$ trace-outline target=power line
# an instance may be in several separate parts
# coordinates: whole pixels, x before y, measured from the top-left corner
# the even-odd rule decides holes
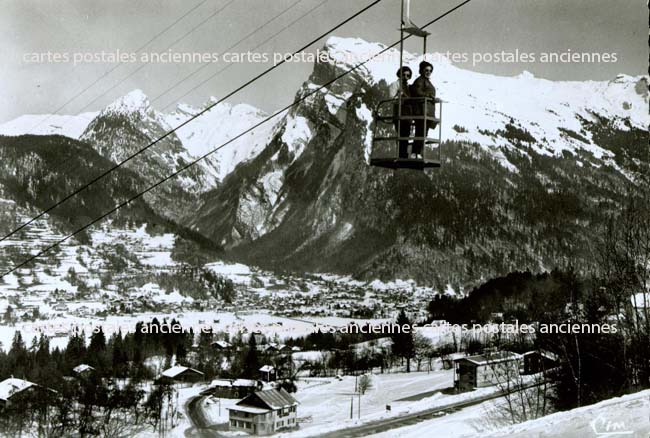
[[[324,0],[307,11],[277,32],[266,39],[261,43],[250,49],[250,51],[256,50],[260,45],[268,42],[306,16],[326,3],[329,0]],[[171,91],[179,85],[195,75],[204,68],[209,66],[211,64],[204,64],[185,77],[178,81],[150,101],[155,102],[161,97]],[[205,83],[205,81],[193,88],[183,95],[169,103],[164,109],[165,109],[189,94],[197,88]],[[257,32],[250,33],[228,48],[223,51],[227,52],[235,47],[243,41]],[[211,79],[231,66],[232,64],[229,65],[219,70],[208,79]],[[277,16],[265,23],[262,27],[274,20]],[[300,3],[301,0],[293,5]]]
[[[166,50],[185,38],[197,29],[222,11],[236,0],[230,0],[220,8],[192,28],[182,36],[178,38],[163,50]],[[129,74],[117,83],[81,108],[80,113],[88,108],[95,102],[110,91],[114,89],[143,68],[149,64],[144,64],[137,69]],[[168,26],[135,51],[134,53],[138,53],[163,33],[199,7],[209,0],[203,0],[203,1],[184,14],[184,15]],[[56,110],[55,113],[96,84],[104,77],[122,65],[121,61],[110,70],[96,80],[79,93]],[[52,166],[51,172],[60,170],[68,161],[64,160]],[[31,131],[49,119],[53,115],[49,115],[29,130]],[[71,121],[69,120],[62,125],[64,129]],[[6,239],[6,235],[0,242]],[[86,120],[91,121],[91,119]]]
[[[140,71],[151,64],[149,63],[143,64],[106,90],[84,106],[80,111],[81,112],[90,107],[94,103],[111,91],[113,90]],[[182,36],[170,44],[161,51],[167,50],[188,36],[201,26],[220,13],[236,0],[231,0],[204,19],[198,24],[191,29]]]
[[[388,46],[364,61],[351,68],[281,109],[224,143],[191,162],[139,193],[135,195],[73,232],[2,274],[1,278],[17,270],[83,231],[152,190],[166,182],[210,155],[242,137],[258,127],[302,102],[311,96],[319,92],[324,88],[328,87],[343,77],[359,68],[378,56],[397,46],[401,42],[411,37],[409,35]],[[466,0],[422,26],[423,29],[428,27],[472,1],[473,0]],[[382,0],[378,0],[368,7],[359,12],[349,19],[346,22],[358,15],[368,8]],[[208,111],[204,110],[196,116],[188,120],[188,122]],[[299,53],[302,49],[294,53]]]
[[[31,132],[46,121],[50,119],[52,115],[57,113],[74,100],[87,91],[123,64],[122,62],[118,62],[115,66],[105,72],[93,82],[69,99],[55,110],[53,114],[48,115],[45,119],[42,120],[29,130]],[[136,49],[135,53],[139,52],[160,36],[179,22],[209,0],[203,0],[190,9],[180,17],[159,32],[151,38],[144,44],[137,49]]]
[[[176,131],[207,112],[226,99],[234,95],[285,63],[290,59],[330,33],[341,27],[377,4],[383,0],[374,0],[374,1],[354,14],[319,36],[284,59],[248,81],[231,92],[191,117],[144,147],[113,166],[49,207],[2,238],[0,242],[6,239],[35,221],[73,197],[104,177],[147,150]]]
[[[227,52],[250,36],[256,33],[283,14],[304,0],[297,0],[288,7],[242,38],[233,45],[223,51]],[[119,82],[98,96],[80,110],[83,111],[100,98],[121,84],[136,73],[149,64],[144,64],[124,78]],[[184,35],[169,45],[165,50],[171,47],[193,32],[199,27],[227,7],[227,6],[235,0],[232,0],[214,13],[209,16]],[[206,64],[186,77],[151,100],[151,103],[155,101],[199,71],[199,70],[211,64]],[[67,163],[67,159],[58,163],[53,166],[52,172],[59,170],[62,166],[60,165]],[[329,0],[324,0],[315,8],[310,9],[307,13],[302,15],[299,19],[302,18]],[[295,20],[290,24],[292,25],[299,20]],[[66,122],[63,126],[65,127],[69,122]],[[283,30],[286,30],[286,26]],[[256,50],[254,48],[250,50]]]

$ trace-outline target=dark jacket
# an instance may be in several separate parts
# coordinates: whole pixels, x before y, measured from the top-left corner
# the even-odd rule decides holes
[[[410,91],[411,97],[427,97],[433,99],[436,97],[436,91],[434,86],[428,79],[423,76],[419,76],[410,87]],[[414,115],[424,115],[424,101],[417,101],[412,104],[414,112]],[[427,115],[435,116],[435,109],[434,102],[430,100],[426,101],[427,111]]]

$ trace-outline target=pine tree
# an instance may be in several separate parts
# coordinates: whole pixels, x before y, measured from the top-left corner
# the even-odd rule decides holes
[[[257,374],[260,367],[255,335],[251,333],[248,344],[248,349],[245,357],[245,361],[243,365],[243,377],[251,379],[257,377]]]
[[[65,352],[66,369],[70,370],[76,366],[86,361],[86,356],[85,333],[74,331],[70,337]]]
[[[87,356],[88,364],[103,372],[107,366],[106,338],[102,328],[100,327],[94,330],[91,336],[87,352]]]
[[[411,330],[411,322],[402,309],[397,318],[396,323],[399,327],[392,335],[393,346],[392,347],[393,354],[399,357],[405,358],[407,362],[407,367],[406,371],[410,373],[410,361],[415,355],[415,348],[413,336],[413,332]]]
[[[14,335],[8,357],[12,375],[24,377],[27,370],[29,358],[25,342],[24,342],[20,331],[16,331]]]

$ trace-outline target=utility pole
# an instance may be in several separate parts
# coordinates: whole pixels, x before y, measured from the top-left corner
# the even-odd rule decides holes
[[[360,419],[361,403],[361,399],[360,401],[361,396],[361,392],[359,390],[358,395],[358,419]]]
[[[353,396],[351,396],[350,413],[350,419],[354,418],[353,417]]]

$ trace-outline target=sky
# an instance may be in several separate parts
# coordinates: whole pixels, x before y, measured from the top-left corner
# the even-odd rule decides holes
[[[160,63],[150,64],[135,62],[114,63],[105,58],[74,62],[74,56],[106,56],[119,51],[139,58],[145,53],[185,52],[214,53],[254,51],[267,54],[292,52],[371,2],[365,0],[5,0],[0,18],[0,51],[4,58],[0,66],[0,124],[23,114],[57,113],[68,114],[98,110],[135,88],[143,89],[156,109],[170,111],[180,102],[201,106],[211,96],[223,96],[270,66],[263,62]],[[513,76],[527,70],[536,76],[554,80],[610,80],[620,73],[635,75],[647,74],[648,58],[647,31],[647,8],[645,0],[474,0],[433,25],[427,51],[456,53],[460,60],[458,66],[485,73]],[[311,63],[291,63],[280,67],[263,79],[229,99],[233,103],[248,103],[268,112],[292,102],[296,92],[312,71]],[[334,35],[390,44],[398,39],[400,0],[384,0],[337,31]],[[457,4],[460,0],[411,0],[411,15],[414,22],[424,24]],[[540,62],[541,53],[565,53],[569,51],[608,54],[610,62]],[[536,62],[475,62],[497,53],[534,54]],[[406,50],[421,53],[420,45],[408,42]],[[309,48],[314,51],[324,45],[324,38]],[[204,67],[190,78],[180,81],[200,67]]]

